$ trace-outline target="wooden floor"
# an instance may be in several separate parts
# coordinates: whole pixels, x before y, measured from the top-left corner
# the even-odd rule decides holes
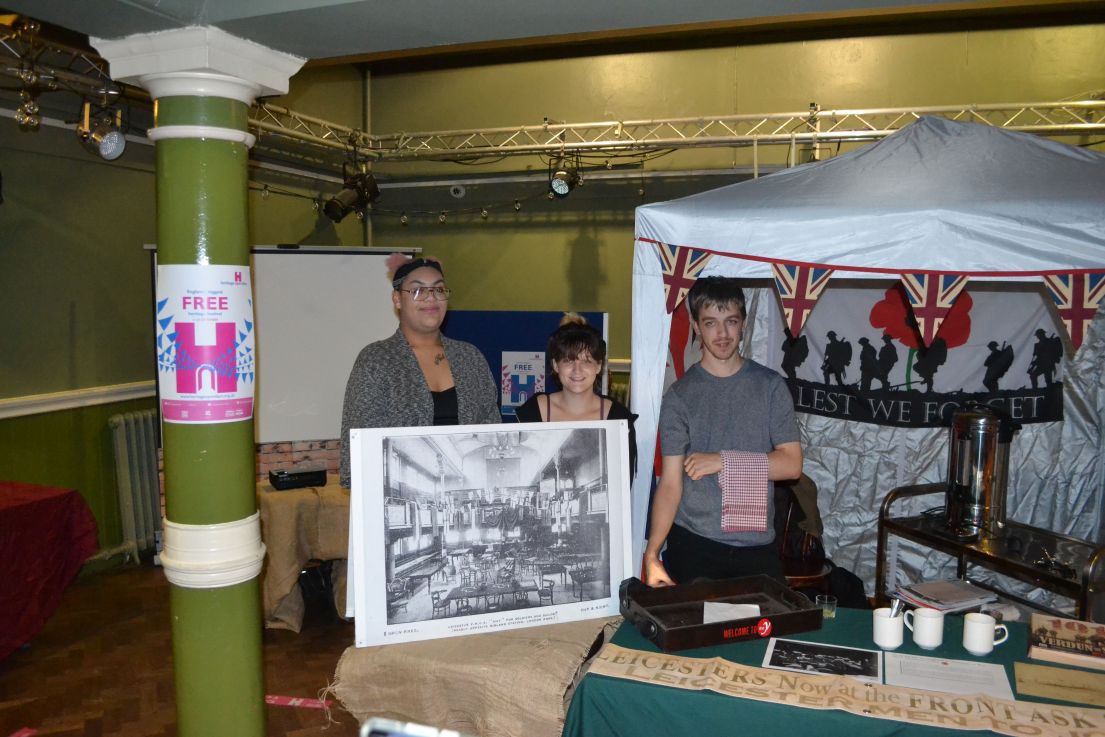
[[[78,578],[67,591],[59,608],[42,632],[27,646],[0,662],[0,737],[7,737],[23,729],[32,729],[37,736],[92,737],[157,737],[177,735],[167,583],[161,569],[148,564]],[[317,698],[332,679],[339,656],[354,640],[353,624],[339,620],[323,594],[305,585],[308,610],[302,631],[264,630],[265,689],[268,695]],[[358,733],[357,721],[335,701],[328,716],[323,710],[266,705],[268,737],[352,737]]]

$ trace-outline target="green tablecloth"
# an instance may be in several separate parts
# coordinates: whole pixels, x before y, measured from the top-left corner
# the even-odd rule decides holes
[[[590,674],[582,678],[569,707],[563,737],[669,737],[673,735],[794,735],[815,734],[819,737],[876,737],[887,735],[918,737],[947,737],[956,730],[864,717],[833,710],[815,710],[732,697],[708,691],[691,691]],[[1006,669],[1011,687],[1015,692],[1014,661],[1025,660],[1027,648],[1027,627],[1022,623],[1010,623],[1010,638],[985,658],[974,658],[962,648],[962,616],[947,616],[942,647],[932,651],[921,650],[912,641],[910,631],[905,631],[905,643],[896,652],[954,659],[1001,663]],[[835,619],[825,621],[822,629],[785,638],[874,649],[870,611],[840,609]],[[767,647],[766,639],[681,651],[675,654],[688,657],[720,657],[739,664],[761,666]],[[661,652],[653,643],[641,636],[633,626],[624,622],[611,641],[623,647],[650,652]]]

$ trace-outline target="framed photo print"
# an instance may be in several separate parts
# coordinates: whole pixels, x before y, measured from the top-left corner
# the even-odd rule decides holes
[[[352,430],[351,437],[350,582],[357,646],[366,646],[437,638],[617,615],[619,582],[630,575],[631,533],[629,496],[628,425],[624,420]]]

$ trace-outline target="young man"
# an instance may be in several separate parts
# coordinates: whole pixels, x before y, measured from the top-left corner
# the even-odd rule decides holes
[[[738,354],[746,316],[744,295],[734,278],[710,277],[698,279],[686,297],[694,329],[702,344],[703,358],[666,392],[662,403],[659,428],[662,457],[661,478],[653,500],[650,535],[644,558],[646,584],[658,586],[763,573],[784,581],[779,556],[774,544],[772,513],[773,481],[799,478],[802,468],[802,454],[792,398],[781,375]],[[663,563],[659,555],[666,541]]]

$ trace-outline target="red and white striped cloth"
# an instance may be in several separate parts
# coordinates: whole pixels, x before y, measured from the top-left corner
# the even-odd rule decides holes
[[[722,491],[722,503],[721,532],[764,532],[767,528],[768,488],[768,463],[766,454],[740,451],[721,451],[722,469],[718,480]]]

